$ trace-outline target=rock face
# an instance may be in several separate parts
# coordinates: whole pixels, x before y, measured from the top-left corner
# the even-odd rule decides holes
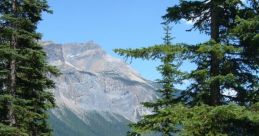
[[[150,113],[150,111],[144,108],[141,104],[141,102],[152,100],[156,98],[155,88],[153,83],[143,78],[136,72],[121,60],[112,57],[105,53],[99,46],[92,42],[79,44],[65,44],[63,45],[50,42],[44,42],[43,45],[48,57],[48,62],[61,70],[62,75],[58,77],[52,77],[56,83],[56,87],[54,93],[58,107],[57,109],[51,111],[51,123],[54,128],[55,135],[60,135],[64,136],[63,132],[76,126],[75,124],[81,123],[80,127],[85,126],[85,131],[87,132],[79,132],[79,130],[72,130],[69,132],[76,131],[73,133],[64,135],[75,135],[79,136],[84,135],[103,136],[111,135],[113,136],[126,134],[127,129],[127,123],[137,121],[141,115]],[[106,127],[100,125],[105,122],[109,125]],[[114,133],[111,131],[119,131],[122,133]],[[77,119],[69,120],[68,117]],[[107,132],[105,133],[96,133],[98,132]],[[89,131],[86,130],[89,127]]]

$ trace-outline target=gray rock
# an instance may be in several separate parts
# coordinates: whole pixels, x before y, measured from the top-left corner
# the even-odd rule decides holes
[[[75,43],[60,45],[62,44],[56,44],[52,42],[42,42],[44,48],[47,54],[49,64],[53,65],[60,69],[62,73],[62,75],[58,77],[51,77],[56,83],[56,88],[54,89],[54,93],[58,107],[58,108],[51,111],[52,118],[58,119],[65,121],[64,117],[65,113],[61,114],[64,108],[63,112],[69,111],[70,112],[83,122],[87,124],[87,120],[92,116],[87,116],[88,113],[98,113],[104,120],[112,122],[117,117],[117,122],[122,118],[131,122],[136,122],[142,115],[151,113],[150,111],[142,106],[141,102],[151,101],[156,98],[155,88],[154,83],[143,78],[129,66],[121,60],[114,58],[107,54],[96,44],[92,42],[86,43]],[[55,121],[51,123],[55,125]]]

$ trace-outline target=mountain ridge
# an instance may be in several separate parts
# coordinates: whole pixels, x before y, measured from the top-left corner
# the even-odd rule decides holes
[[[143,78],[134,70],[124,62],[105,53],[100,46],[92,42],[87,43],[57,44],[50,42],[43,43],[43,47],[46,52],[49,64],[57,67],[61,71],[62,75],[59,77],[50,77],[56,82],[56,88],[53,90],[58,108],[51,111],[51,118],[56,120],[63,121],[63,125],[66,124],[65,119],[67,113],[61,114],[63,110],[72,113],[68,115],[74,115],[83,122],[87,124],[87,120],[86,117],[91,118],[90,116],[86,116],[87,113],[96,113],[96,115],[100,115],[100,119],[104,122],[114,122],[121,123],[121,126],[125,126],[130,122],[136,122],[143,115],[152,113],[151,111],[143,107],[141,103],[146,101],[150,101],[158,97],[155,92],[156,88],[154,83]],[[116,118],[122,118],[123,122],[116,120]],[[55,126],[55,122],[51,122],[51,124]],[[113,130],[116,130],[115,124],[114,126]],[[121,130],[126,130],[126,127]]]

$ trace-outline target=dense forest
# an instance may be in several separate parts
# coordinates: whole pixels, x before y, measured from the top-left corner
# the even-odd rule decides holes
[[[163,39],[165,43],[148,47],[133,49],[114,49],[116,53],[127,58],[140,59],[153,61],[157,60],[161,62],[157,69],[163,77],[157,81],[162,86],[157,90],[161,97],[154,101],[142,103],[147,108],[152,110],[152,114],[143,116],[138,122],[130,124],[131,130],[127,134],[131,136],[154,135],[170,136],[174,135],[195,136],[255,136],[259,135],[259,13],[259,0],[181,0],[176,6],[169,5],[166,14],[162,16],[165,34]],[[44,12],[52,13],[46,0],[0,0],[0,136],[47,136],[52,135],[52,130],[47,121],[48,117],[47,111],[55,107],[55,99],[53,94],[49,89],[54,89],[55,83],[49,77],[60,75],[60,71],[46,62],[46,55],[40,42],[42,36],[37,31],[37,26]],[[192,45],[185,43],[173,43],[172,25],[183,22],[181,20],[192,21],[192,26],[188,31],[198,31],[202,34],[210,35],[210,40],[198,44]],[[187,63],[191,63],[196,66],[189,72],[184,71],[180,68]],[[177,88],[180,84],[184,89]]]

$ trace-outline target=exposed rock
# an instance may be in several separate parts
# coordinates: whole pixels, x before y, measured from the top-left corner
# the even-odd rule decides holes
[[[150,101],[156,97],[155,88],[152,82],[146,80],[124,62],[118,59],[112,57],[104,52],[99,46],[92,42],[88,43],[74,43],[61,45],[50,42],[43,42],[44,48],[48,57],[48,62],[61,70],[62,74],[59,78],[52,77],[56,83],[56,88],[54,91],[56,102],[59,108],[51,112],[57,118],[63,118],[61,113],[62,109],[70,110],[74,114],[84,121],[88,121],[85,118],[87,113],[93,112],[97,112],[108,121],[111,121],[111,115],[114,115],[113,120],[117,115],[123,117],[127,120],[132,121],[137,121],[141,115],[150,113],[150,111],[144,108],[141,104],[141,102]],[[108,114],[102,114],[104,113],[110,113]]]

